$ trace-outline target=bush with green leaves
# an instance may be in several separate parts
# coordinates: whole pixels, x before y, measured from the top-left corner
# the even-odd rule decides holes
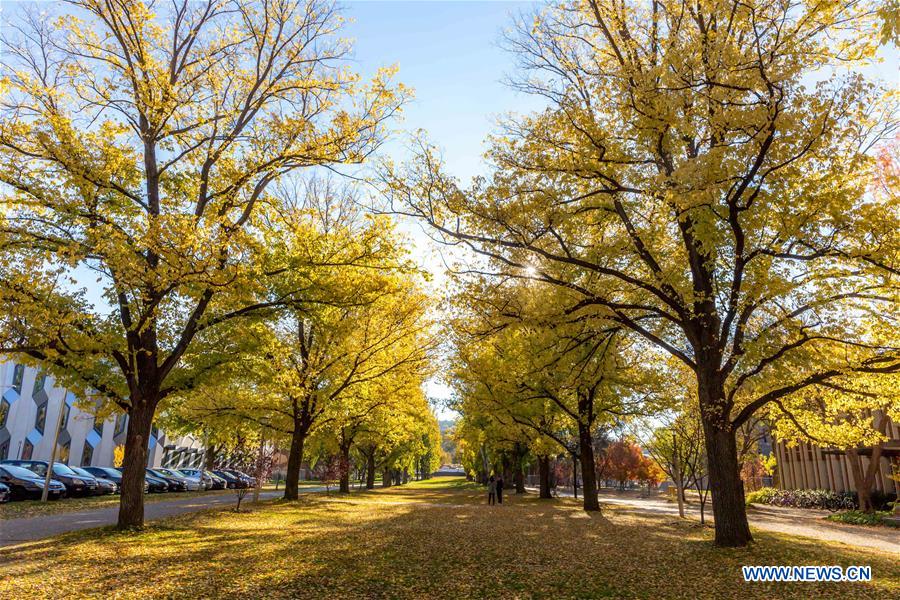
[[[855,496],[852,492],[836,492],[829,490],[818,489],[780,490],[772,488],[762,488],[747,495],[746,500],[747,505],[754,503],[788,507],[837,510],[843,508],[853,508],[857,506]]]
[[[849,524],[875,526],[884,525],[900,527],[896,522],[888,519],[893,514],[889,511],[876,511],[872,513],[868,513],[856,510],[851,510],[828,516],[827,519],[831,521]]]

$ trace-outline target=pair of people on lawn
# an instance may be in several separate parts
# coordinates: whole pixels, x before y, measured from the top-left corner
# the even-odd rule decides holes
[[[488,481],[488,503],[491,505],[498,503],[502,504],[503,484],[503,476],[498,474],[497,476],[491,475]]]

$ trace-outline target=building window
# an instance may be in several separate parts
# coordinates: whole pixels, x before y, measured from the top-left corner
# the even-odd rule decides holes
[[[103,421],[97,416],[95,416],[94,419],[93,429],[98,435],[102,437]]]
[[[46,402],[38,406],[38,408],[35,420],[35,427],[39,433],[43,435],[45,426],[47,408],[47,404]]]
[[[124,414],[120,414],[116,416],[114,433],[114,437],[117,437],[122,434],[125,430],[127,422],[127,416]]]
[[[70,406],[64,402],[62,409],[64,411],[60,426],[60,431],[66,430],[70,411]]]
[[[45,382],[46,378],[46,374],[40,372],[36,377],[33,388],[32,395],[33,396],[38,393],[44,390]]]
[[[89,442],[85,441],[82,456],[81,462],[81,466],[91,466],[94,448]]]
[[[70,452],[70,442],[68,441],[63,444],[59,444],[57,452],[58,461],[64,464],[69,464]]]
[[[24,376],[24,365],[16,364],[14,368],[12,387],[20,395]]]
[[[0,428],[4,427],[6,424],[9,412],[10,412],[11,404],[5,398],[0,400]]]
[[[8,440],[0,445],[0,460],[4,460],[8,458],[9,449],[10,441]]]
[[[23,444],[22,451],[21,460],[31,460],[34,448],[31,442],[26,439]]]

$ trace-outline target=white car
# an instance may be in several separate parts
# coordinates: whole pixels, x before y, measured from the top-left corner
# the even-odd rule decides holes
[[[184,483],[188,491],[205,491],[205,487],[198,478],[191,477],[186,474],[174,469],[158,468],[156,470],[172,478]]]

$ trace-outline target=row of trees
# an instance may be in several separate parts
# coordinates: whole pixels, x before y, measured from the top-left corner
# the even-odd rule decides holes
[[[386,68],[366,82],[347,68],[348,43],[337,34],[342,20],[328,0],[179,0],[165,6],[134,0],[78,0],[62,16],[23,7],[3,32],[0,116],[0,175],[3,209],[0,232],[0,352],[19,354],[55,375],[61,383],[128,414],[119,528],[143,524],[143,479],[151,427],[160,417],[204,433],[211,449],[239,431],[289,447],[287,498],[296,497],[298,474],[307,438],[319,431],[323,443],[346,459],[351,448],[384,467],[419,459],[433,451],[436,427],[420,388],[432,344],[421,282],[388,220],[359,214],[347,190],[321,183],[303,185],[296,173],[362,162],[382,145],[391,119],[409,95]]]
[[[892,94],[854,68],[870,63],[881,41],[881,5],[865,1],[821,3],[658,0],[643,3],[587,0],[554,3],[520,20],[505,41],[520,62],[522,75],[513,85],[546,101],[543,111],[507,119],[487,150],[492,173],[465,186],[446,173],[436,150],[423,142],[414,161],[384,167],[381,180],[392,209],[422,221],[442,242],[466,247],[473,257],[465,270],[485,323],[460,328],[490,341],[473,349],[458,343],[461,363],[487,378],[460,373],[464,414],[494,413],[539,435],[540,443],[554,441],[588,465],[592,464],[591,431],[602,420],[621,413],[650,412],[641,406],[661,398],[654,384],[676,382],[689,392],[702,427],[718,546],[742,546],[752,540],[746,516],[737,437],[746,423],[766,412],[815,436],[800,418],[819,404],[832,416],[859,400],[897,413],[896,375],[900,370],[897,330],[900,209],[895,186],[887,195],[872,192],[879,161],[872,149],[889,142],[897,127]],[[562,428],[577,432],[577,445],[555,437]],[[596,510],[591,492],[584,506]]]

